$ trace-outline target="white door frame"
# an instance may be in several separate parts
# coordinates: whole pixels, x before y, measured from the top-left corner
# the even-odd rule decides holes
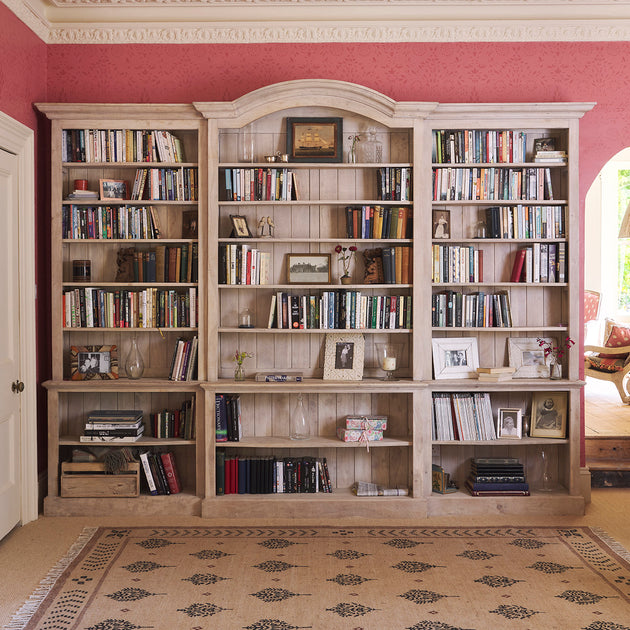
[[[35,245],[34,161],[34,132],[23,124],[0,112],[0,148],[17,155],[18,165],[18,236],[20,296],[20,333],[19,346],[20,372],[19,379],[26,385],[21,395],[20,431],[21,495],[21,523],[25,524],[38,518],[37,427],[36,325]]]

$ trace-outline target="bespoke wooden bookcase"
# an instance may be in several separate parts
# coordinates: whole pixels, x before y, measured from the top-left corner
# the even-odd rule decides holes
[[[204,495],[204,401],[197,382],[205,378],[205,345],[198,352],[198,381],[176,382],[168,379],[173,350],[179,337],[206,339],[206,286],[205,195],[151,194],[152,200],[69,200],[68,195],[73,192],[75,179],[86,179],[90,190],[99,190],[100,179],[127,181],[130,195],[137,170],[145,168],[198,173],[198,191],[206,191],[206,141],[205,122],[191,105],[85,105],[41,104],[37,107],[51,119],[51,235],[52,321],[51,338],[53,362],[53,379],[47,382],[49,414],[48,465],[48,495],[45,500],[45,513],[50,514],[83,514],[87,512],[199,513],[201,499]],[[63,498],[59,496],[59,461],[70,460],[72,449],[87,445],[79,440],[87,413],[94,409],[142,409],[145,414],[146,434],[137,442],[122,444],[115,441],[87,444],[92,447],[111,446],[170,449],[174,451],[184,491],[174,496],[142,496],[135,498]],[[198,318],[194,326],[181,326],[182,321],[150,321],[145,328],[139,321],[97,322],[95,326],[72,326],[66,321],[62,295],[66,291],[93,288],[114,292],[139,292],[152,289],[187,295],[196,290]],[[110,157],[104,152],[87,162],[79,156],[65,154],[62,144],[65,130],[121,130],[116,141],[120,143],[125,131],[169,131],[180,140],[184,161],[171,162],[153,156],[140,161],[134,156],[112,155],[116,133],[100,135],[110,143]],[[118,253],[125,248],[147,251],[159,246],[187,246],[191,251],[193,244],[199,245],[198,282],[121,282],[116,279]],[[124,214],[124,208],[143,208],[156,215],[160,231],[159,239],[145,237],[150,234],[130,231],[128,238],[114,238],[103,229],[102,238],[80,237],[80,232],[62,235],[64,207],[77,209],[110,207],[114,213]],[[119,379],[71,380],[70,352],[73,346],[79,348],[116,346]],[[149,430],[148,413],[179,408],[183,401],[194,399],[196,411],[196,439],[154,438]],[[125,377],[125,360],[135,336],[145,364],[143,377],[135,380]],[[91,278],[89,282],[75,282],[71,262],[76,259],[91,260]],[[197,238],[183,237],[182,214],[195,211],[199,225]],[[84,131],[84,142],[88,142],[88,133]]]
[[[54,372],[49,384],[49,490],[46,513],[69,514],[87,510],[107,513],[120,507],[170,513],[199,513],[208,518],[255,518],[362,517],[376,519],[501,512],[581,513],[585,507],[579,480],[580,389],[578,352],[568,352],[563,380],[515,379],[506,383],[483,383],[470,379],[433,379],[432,339],[476,337],[481,365],[507,365],[508,337],[565,336],[580,339],[579,294],[578,122],[592,104],[452,104],[397,102],[370,89],[338,81],[300,79],[262,88],[231,102],[198,102],[188,106],[38,105],[52,121],[52,296],[71,285],[67,269],[73,258],[92,258],[94,282],[105,281],[118,242],[62,242],[60,216],[69,182],[78,177],[132,179],[124,174],[139,165],[62,163],[59,142],[62,128],[168,129],[185,137],[187,158],[199,171],[198,223],[199,227],[199,380],[191,384],[167,381],[167,359],[180,331],[65,329],[60,304],[54,302],[52,329]],[[66,500],[58,496],[59,461],[77,441],[84,412],[100,406],[139,406],[148,413],[186,395],[197,398],[197,438],[190,444],[173,443],[184,471],[187,492],[182,496],[121,499]],[[568,164],[551,167],[556,205],[566,208],[566,234],[560,239],[567,248],[567,281],[560,283],[509,283],[514,252],[526,243],[516,239],[475,238],[479,215],[487,206],[515,206],[516,200],[433,200],[433,176],[440,168],[532,168],[533,138],[553,136],[569,156]],[[433,392],[489,392],[495,414],[500,407],[520,407],[528,414],[534,391],[566,391],[569,401],[567,438],[453,442],[432,440],[431,413]],[[481,283],[450,286],[457,291],[506,289],[510,296],[513,318],[511,328],[432,327],[432,295],[446,288],[444,283],[432,283],[432,214],[437,208],[450,211],[451,233],[441,244],[476,246],[484,251],[484,276]],[[372,295],[405,295],[413,304],[410,328],[342,330],[268,328],[271,300],[279,291],[308,296],[341,289]],[[216,494],[216,457],[217,449],[245,456],[313,456],[327,459],[334,492],[312,494]],[[431,493],[431,464],[441,464],[463,487],[471,457],[519,457],[534,490],[540,473],[541,447],[552,455],[552,473],[559,489],[526,497],[472,497],[464,490],[446,496]],[[529,142],[525,162],[500,164],[432,164],[432,131],[441,129],[524,130]],[[122,363],[134,331],[150,369],[141,380],[69,382],[66,361],[70,345],[117,343]],[[343,119],[344,162],[266,162],[265,156],[286,153],[286,118],[338,117]],[[225,198],[225,170],[284,168],[294,172],[298,199],[279,201],[237,200]],[[411,233],[396,239],[349,239],[346,234],[346,206],[405,205],[413,222]],[[323,381],[325,339],[328,333],[361,333],[366,343],[362,381]],[[252,246],[270,255],[268,284],[220,284],[219,253],[224,245]],[[411,247],[411,281],[406,284],[365,284],[361,259],[362,250],[389,245]],[[332,283],[298,286],[287,282],[286,258],[288,253],[331,253]],[[390,419],[385,441],[364,445],[339,441],[334,434],[347,415],[386,414]],[[215,395],[239,394],[242,407],[242,439],[238,442],[215,442]],[[383,201],[377,198],[376,173],[379,168],[407,168],[411,175],[412,197],[406,202]],[[349,136],[365,133],[373,128],[384,149],[381,163],[348,163]],[[377,361],[376,344],[387,340],[404,344],[398,382],[385,382]],[[289,440],[289,422],[299,393],[303,395],[311,423],[311,439],[300,442]],[[349,489],[356,480],[409,489],[408,497],[355,497]],[[341,286],[334,248],[338,245],[358,247],[352,284]],[[182,204],[155,202],[167,226],[164,239],[180,240]],[[253,380],[257,372],[301,371],[303,382],[263,383]],[[248,379],[235,382],[233,354],[238,350],[255,355],[244,363]],[[233,237],[230,215],[246,217],[253,238]],[[260,217],[271,217],[275,227],[273,237],[259,237],[257,227]],[[246,135],[253,139],[254,157],[242,160],[241,143]],[[238,328],[239,315],[246,308],[253,314],[254,328]]]

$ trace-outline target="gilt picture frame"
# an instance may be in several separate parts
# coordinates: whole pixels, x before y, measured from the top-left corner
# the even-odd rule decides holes
[[[286,150],[290,162],[338,163],[343,161],[343,119],[339,117],[287,117],[286,122],[287,137]]]

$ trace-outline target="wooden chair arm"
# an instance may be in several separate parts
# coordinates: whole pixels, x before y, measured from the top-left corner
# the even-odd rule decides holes
[[[585,353],[588,352],[592,352],[600,354],[630,354],[630,346],[616,347],[609,347],[589,345],[585,345],[584,348]]]

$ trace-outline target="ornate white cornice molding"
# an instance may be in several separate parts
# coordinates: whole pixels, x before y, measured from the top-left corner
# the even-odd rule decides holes
[[[630,0],[465,0],[1,0],[44,41],[51,44],[213,43],[444,42],[630,41]]]

